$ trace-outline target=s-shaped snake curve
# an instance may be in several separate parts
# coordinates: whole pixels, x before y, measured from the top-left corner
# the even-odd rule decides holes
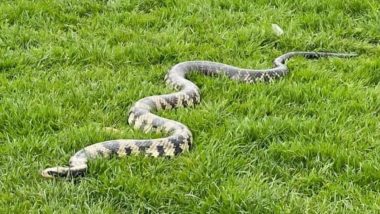
[[[170,69],[165,77],[166,83],[178,91],[168,94],[149,96],[139,100],[130,108],[128,119],[128,123],[136,129],[141,129],[145,132],[153,131],[167,133],[168,137],[153,139],[120,139],[101,142],[87,146],[76,153],[70,158],[69,166],[65,167],[56,167],[48,168],[42,171],[42,176],[50,178],[59,177],[75,177],[84,175],[88,168],[88,160],[100,157],[108,157],[112,155],[125,156],[135,154],[143,154],[154,157],[165,156],[174,156],[189,150],[192,144],[192,134],[188,127],[182,123],[164,118],[152,113],[164,109],[192,106],[200,102],[200,92],[198,87],[192,82],[186,79],[186,75],[191,72],[198,72],[203,74],[212,76],[219,75],[225,75],[231,79],[249,83],[262,82],[270,82],[286,75],[289,71],[285,63],[289,59],[295,56],[302,56],[308,59],[315,59],[323,57],[336,57],[345,58],[358,56],[354,53],[303,52],[301,51],[287,53],[278,57],[273,61],[274,67],[269,69],[265,69],[257,70],[240,68],[225,64],[208,61],[188,61],[177,64]]]

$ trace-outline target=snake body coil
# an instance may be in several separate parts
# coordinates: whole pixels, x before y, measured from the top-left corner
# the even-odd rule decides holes
[[[225,75],[232,79],[244,82],[252,83],[257,82],[270,82],[284,76],[289,72],[285,62],[290,58],[296,56],[302,56],[306,58],[335,57],[339,57],[343,58],[357,56],[355,54],[318,52],[289,52],[275,59],[273,68],[260,70],[244,69],[220,63],[205,61],[188,61],[177,64],[169,70],[165,78],[167,84],[178,90],[178,92],[168,94],[151,96],[140,99],[132,106],[129,112],[128,123],[136,129],[141,129],[145,132],[153,131],[166,133],[170,136],[157,139],[135,140],[127,140],[123,139],[107,141],[98,143],[88,146],[74,154],[70,159],[69,167],[54,167],[43,170],[42,176],[47,177],[73,177],[84,175],[88,167],[88,160],[97,157],[106,157],[112,155],[123,156],[135,154],[143,154],[154,157],[163,156],[175,156],[190,149],[192,142],[192,133],[184,124],[158,116],[151,113],[163,109],[168,109],[191,106],[200,103],[200,95],[199,88],[193,83],[185,78],[186,74],[193,72],[198,72],[208,75]]]

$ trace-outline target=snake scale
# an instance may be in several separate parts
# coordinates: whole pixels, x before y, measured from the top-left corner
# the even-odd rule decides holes
[[[141,99],[134,103],[129,112],[128,123],[135,128],[148,132],[153,131],[167,133],[168,137],[153,139],[143,139],[139,140],[131,139],[123,139],[106,141],[90,145],[79,151],[72,156],[67,167],[56,167],[48,168],[42,171],[42,176],[50,178],[59,177],[72,177],[83,176],[86,172],[88,168],[88,160],[100,157],[108,157],[112,155],[120,156],[124,156],[136,154],[143,154],[154,157],[165,156],[175,156],[190,149],[192,145],[192,134],[188,127],[182,123],[161,117],[152,113],[160,110],[191,106],[199,103],[201,98],[199,88],[192,82],[186,79],[186,75],[192,72],[198,72],[203,74],[212,76],[219,75],[225,75],[231,79],[249,83],[262,82],[271,82],[286,75],[289,71],[285,63],[287,60],[295,56],[302,56],[308,59],[317,59],[323,57],[339,57],[344,58],[357,56],[355,53],[302,52],[298,51],[284,54],[276,58],[273,63],[273,68],[258,70],[240,68],[225,64],[208,61],[188,61],[177,64],[170,69],[165,77],[166,83],[178,91],[177,92],[161,95],[149,96]]]

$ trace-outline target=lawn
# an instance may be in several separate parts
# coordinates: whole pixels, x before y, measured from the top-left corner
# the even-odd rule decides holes
[[[128,0],[99,1],[85,0],[1,0],[0,7],[0,213],[50,212],[65,213],[207,213],[376,213],[380,208],[380,3],[376,0],[275,0],[271,1],[209,0]],[[310,60],[295,58],[288,62],[291,73],[283,79],[271,84],[244,84],[221,77],[212,78],[193,73],[189,78],[201,88],[202,104],[190,108],[165,111],[158,114],[185,123],[193,132],[195,145],[191,151],[171,159],[137,156],[124,158],[98,159],[91,162],[87,176],[78,180],[51,180],[41,177],[40,172],[44,168],[59,165],[67,165],[70,156],[87,145],[105,140],[159,137],[159,134],[145,134],[128,126],[126,119],[127,112],[134,102],[145,96],[172,92],[163,81],[166,71],[178,62],[189,60],[211,60],[248,68],[266,68],[271,66],[274,58],[286,52],[294,50],[356,52],[360,54],[358,58]],[[286,32],[281,36],[276,36],[270,27],[272,23],[278,24]],[[102,127],[114,127],[120,129],[121,133],[102,132]]]

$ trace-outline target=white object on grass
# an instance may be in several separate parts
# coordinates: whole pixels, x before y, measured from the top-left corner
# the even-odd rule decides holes
[[[278,36],[281,36],[284,32],[279,25],[275,24],[272,24],[272,29],[274,33]]]

